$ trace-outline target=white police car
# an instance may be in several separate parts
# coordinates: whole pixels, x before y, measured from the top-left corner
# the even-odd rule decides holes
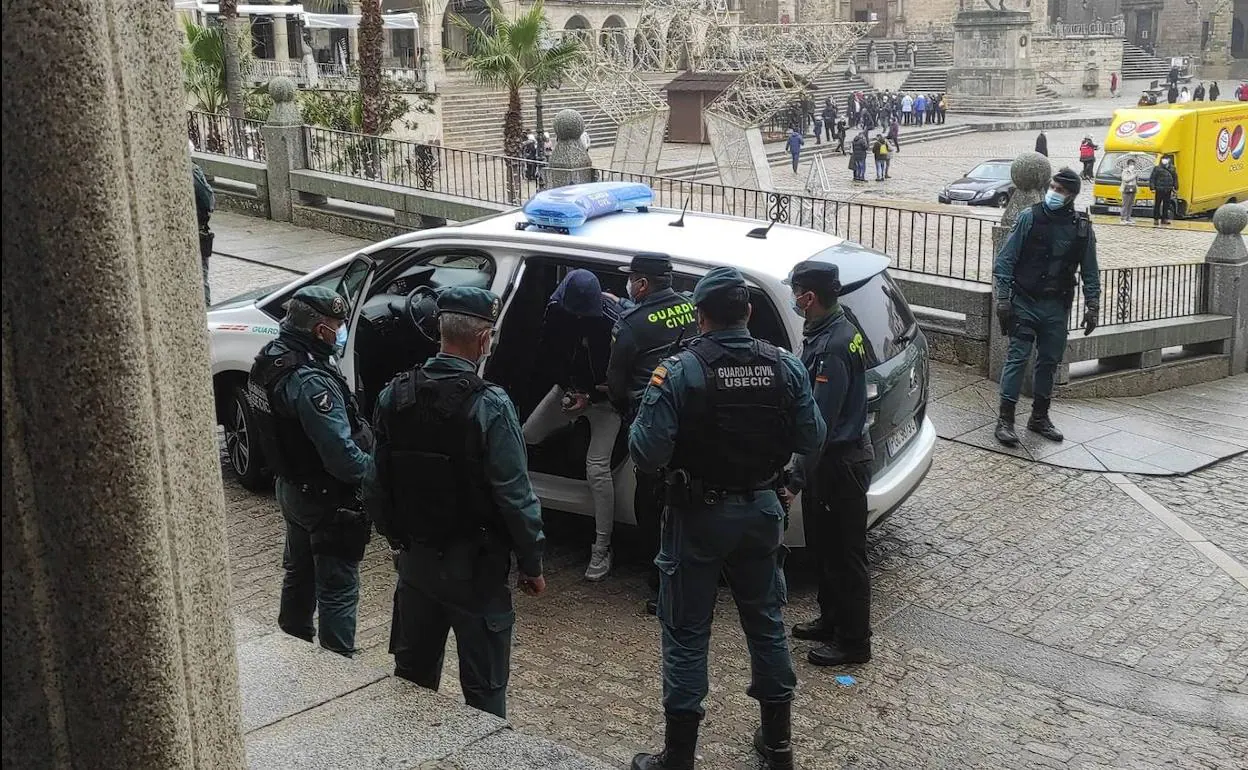
[[[868,347],[869,428],[877,456],[868,499],[872,525],[904,502],[926,475],[932,462],[937,433],[928,417],[928,345],[899,289],[887,272],[888,257],[827,233],[780,224],[769,228],[751,219],[648,208],[638,210],[607,206],[567,221],[546,210],[540,228],[522,211],[401,235],[336,261],[285,286],[257,291],[214,305],[208,312],[215,394],[231,462],[247,488],[262,489],[267,483],[264,459],[250,437],[251,417],[243,391],[252,360],[262,345],[277,334],[285,303],[297,289],[312,282],[336,289],[351,301],[350,334],[342,367],[367,416],[378,393],[393,375],[426,359],[434,347],[417,329],[428,289],[467,284],[490,289],[504,300],[493,351],[482,361],[483,376],[508,390],[523,420],[544,393],[532,386],[539,330],[548,297],[568,270],[582,267],[596,273],[605,290],[624,295],[624,274],[618,270],[638,251],[659,251],[672,256],[677,290],[690,290],[703,273],[718,264],[738,267],[750,283],[754,310],[750,323],[752,334],[794,351],[800,347],[802,321],[790,308],[791,291],[781,283],[795,263],[808,258],[837,263],[843,284],[842,304],[862,331]],[[589,430],[581,421],[531,449],[530,470],[536,492],[548,508],[592,515],[593,504],[584,469]],[[633,523],[634,480],[622,430],[614,459],[618,521]],[[791,546],[805,543],[797,506],[787,535]],[[645,203],[634,196],[627,205]]]

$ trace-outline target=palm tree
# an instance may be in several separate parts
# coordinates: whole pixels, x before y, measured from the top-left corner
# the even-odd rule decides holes
[[[237,0],[219,0],[219,14],[223,24],[224,56],[224,72],[227,98],[230,115],[235,118],[245,118],[245,105],[242,84],[239,20],[237,8]]]
[[[542,1],[538,0],[527,10],[512,18],[506,14],[497,0],[488,0],[489,18],[484,30],[457,13],[451,16],[452,23],[466,34],[466,52],[446,48],[446,57],[461,63],[480,85],[508,90],[508,102],[503,126],[504,154],[510,158],[520,157],[523,132],[520,90],[525,87],[548,88],[560,81],[581,54],[581,41],[572,35],[552,42],[547,39],[548,25]],[[508,163],[507,185],[510,201],[518,200],[520,181],[520,164]]]
[[[360,78],[359,85],[362,108],[362,130],[364,134],[375,135],[381,132],[381,115],[383,108],[381,65],[383,42],[383,26],[381,0],[363,0],[361,7],[361,19],[359,29],[359,58]]]
[[[227,101],[224,71],[224,49],[221,28],[200,26],[184,16],[183,27],[185,38],[181,53],[185,90],[194,100],[198,111],[215,114],[225,111]]]

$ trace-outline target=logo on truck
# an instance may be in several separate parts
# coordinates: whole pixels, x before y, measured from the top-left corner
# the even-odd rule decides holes
[[[1135,129],[1135,134],[1139,137],[1145,139],[1155,136],[1161,131],[1161,124],[1156,121],[1146,121],[1138,125]]]
[[[1231,157],[1237,160],[1242,157],[1245,149],[1246,133],[1244,124],[1240,124],[1235,127],[1231,135],[1230,144],[1230,151]]]
[[[1116,130],[1116,134],[1120,137],[1124,138],[1130,136],[1137,126],[1135,121],[1128,120],[1119,125],[1119,126]]]
[[[1244,152],[1245,144],[1245,130],[1243,124],[1233,127],[1223,127],[1218,133],[1216,145],[1216,152],[1219,162],[1223,162],[1229,157],[1237,160],[1241,158]]]

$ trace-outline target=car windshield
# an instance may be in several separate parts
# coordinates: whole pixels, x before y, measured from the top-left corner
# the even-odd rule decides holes
[[[1010,177],[1010,165],[1002,163],[981,163],[973,169],[967,174],[967,178],[983,180],[1008,180]]]
[[[1150,153],[1128,152],[1107,152],[1102,157],[1096,172],[1096,179],[1105,181],[1120,182],[1122,177],[1122,172],[1126,165],[1128,159],[1135,159],[1137,180],[1144,181],[1148,179],[1154,164],[1154,158]]]
[[[840,300],[848,315],[862,333],[867,343],[869,365],[873,367],[891,359],[905,350],[908,343],[916,335],[917,323],[897,284],[886,272],[881,272],[842,296]]]

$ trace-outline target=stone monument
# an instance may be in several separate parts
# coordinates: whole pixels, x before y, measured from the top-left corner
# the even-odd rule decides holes
[[[553,188],[590,182],[593,176],[592,162],[588,152],[580,143],[580,138],[584,130],[584,119],[575,109],[564,109],[556,115],[553,122],[556,136],[556,141],[549,158],[547,171],[548,187]]]
[[[949,70],[948,93],[951,108],[960,112],[999,115],[1026,115],[1055,111],[1061,104],[1037,99],[1037,77],[1030,58],[1032,17],[1029,11],[981,10],[959,10],[954,20],[954,67]]]
[[[1231,375],[1248,371],[1248,253],[1242,233],[1248,224],[1248,209],[1242,204],[1224,204],[1213,214],[1213,222],[1217,233],[1205,259],[1208,264],[1210,293],[1209,300],[1209,312],[1230,316],[1234,324],[1234,332],[1225,352],[1229,354]]]

